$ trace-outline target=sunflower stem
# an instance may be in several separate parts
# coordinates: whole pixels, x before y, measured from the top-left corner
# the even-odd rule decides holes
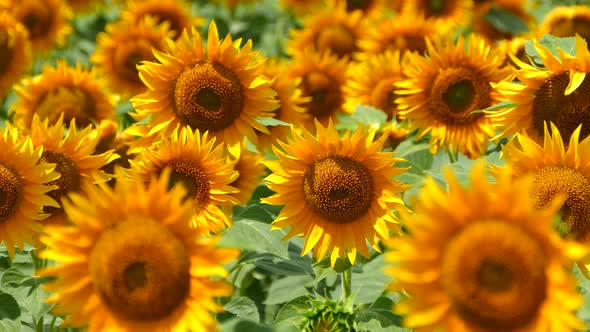
[[[449,157],[449,159],[451,163],[455,163],[457,160],[457,156],[452,152],[448,149],[447,148],[447,153]]]
[[[342,292],[343,297],[343,301],[347,303],[350,298],[351,294],[351,284],[352,268],[349,268],[341,272],[341,277],[343,293]]]

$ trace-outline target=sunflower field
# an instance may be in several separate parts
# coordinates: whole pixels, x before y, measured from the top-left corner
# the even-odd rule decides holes
[[[0,332],[130,331],[209,332],[381,332],[426,331],[468,332],[590,331],[590,0],[0,0]]]

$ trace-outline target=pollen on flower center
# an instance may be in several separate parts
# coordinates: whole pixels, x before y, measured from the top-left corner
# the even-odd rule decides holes
[[[535,175],[535,180],[531,189],[532,196],[535,200],[538,209],[544,209],[552,203],[552,200],[560,194],[566,194],[566,199],[561,210],[562,213],[561,218],[560,232],[567,237],[578,239],[583,239],[590,229],[590,189],[590,182],[585,176],[573,169],[565,167],[549,166],[537,171]]]
[[[187,191],[187,197],[194,199],[196,205],[199,206],[205,205],[208,201],[210,190],[209,178],[197,163],[184,160],[171,160],[164,165],[171,168],[169,187],[173,187],[177,183],[181,183]]]
[[[0,223],[4,222],[7,219],[15,212],[23,196],[22,184],[20,178],[16,172],[12,169],[0,164]]]
[[[129,45],[119,45],[115,50],[113,62],[114,62],[114,67],[118,73],[125,79],[131,82],[137,83],[141,83],[141,79],[139,77],[137,67],[140,61],[153,59],[152,50],[152,46],[147,40],[140,40],[136,42],[133,42]]]
[[[60,174],[59,178],[48,183],[48,185],[56,185],[60,188],[51,191],[47,194],[61,205],[61,198],[65,196],[68,192],[75,191],[79,191],[81,182],[79,170],[74,160],[63,154],[47,150],[43,152],[43,153],[40,159],[40,163],[52,163],[56,164],[55,170]],[[53,207],[49,206],[45,206],[43,210],[45,213],[56,214],[63,212],[62,208]]]
[[[186,68],[177,78],[174,84],[173,107],[174,111],[180,119],[194,129],[218,131],[230,126],[236,118],[240,116],[244,106],[243,88],[239,79],[234,72],[218,63],[200,62]]]
[[[340,57],[351,54],[356,50],[355,43],[355,38],[352,32],[344,26],[335,24],[323,28],[317,35],[314,42],[317,50],[324,50],[328,49]]]
[[[306,171],[303,181],[303,188],[306,201],[315,213],[331,221],[342,223],[353,221],[365,214],[371,205],[373,198],[373,181],[369,172],[363,164],[349,157],[337,155],[329,155],[317,159]]]
[[[473,222],[467,226],[451,240],[447,247],[442,260],[442,282],[445,290],[453,301],[453,305],[462,318],[476,325],[496,330],[516,329],[529,323],[536,315],[546,297],[547,279],[545,272],[546,258],[543,248],[537,240],[518,226],[508,222],[496,221]]]
[[[89,267],[93,283],[104,302],[112,312],[126,319],[137,320],[156,320],[169,315],[184,301],[190,291],[190,261],[183,243],[180,239],[165,226],[149,218],[140,220],[128,220],[117,223],[103,232],[91,251]]]
[[[91,125],[91,121],[96,114],[93,102],[85,92],[79,89],[60,86],[41,97],[35,111],[39,115],[41,119],[49,118],[51,123],[55,123],[63,112],[64,116],[64,123],[69,123],[72,119],[76,119],[76,124],[83,126]]]

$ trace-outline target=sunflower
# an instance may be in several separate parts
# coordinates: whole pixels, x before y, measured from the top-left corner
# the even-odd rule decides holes
[[[99,141],[98,137],[91,135],[91,125],[79,131],[73,118],[66,132],[62,115],[54,124],[50,124],[47,118],[43,122],[38,116],[34,116],[30,135],[34,147],[43,149],[39,163],[48,165],[55,166],[55,171],[60,174],[59,178],[52,181],[48,184],[58,187],[47,194],[57,202],[61,203],[63,197],[70,192],[79,192],[84,186],[108,181],[111,177],[99,169],[119,157],[110,150],[98,155],[93,154]],[[61,206],[47,207],[42,211],[50,216],[43,220],[41,224],[65,224],[67,220]]]
[[[271,87],[276,93],[276,98],[279,102],[280,106],[274,110],[274,119],[298,126],[309,120],[310,116],[302,106],[312,98],[302,96],[302,91],[299,87],[301,80],[300,78],[293,79],[287,76],[287,63],[275,59],[271,59],[265,63],[262,73],[266,76],[273,79]],[[284,125],[268,126],[269,135],[261,134],[257,137],[258,143],[257,147],[263,151],[270,150],[271,146],[279,140],[284,139],[289,133],[289,127]]]
[[[20,22],[15,19],[7,12],[0,12],[0,102],[5,97],[12,86],[28,68],[31,62],[31,46],[26,28]]]
[[[392,10],[395,8],[391,3],[395,1],[387,0],[331,0],[332,4],[339,5],[341,4],[345,6],[346,11],[350,12],[357,11],[361,11],[365,17],[375,17],[380,16],[389,9]]]
[[[215,239],[201,240],[197,230],[189,226],[193,206],[182,198],[186,191],[178,185],[169,191],[170,172],[165,171],[159,179],[153,178],[146,189],[141,179],[119,180],[113,190],[105,184],[87,187],[88,198],[77,194],[70,195],[70,200],[64,203],[65,211],[74,224],[67,226],[49,226],[42,240],[49,248],[41,253],[41,257],[58,261],[57,265],[39,272],[43,276],[56,278],[44,286],[48,290],[54,292],[46,301],[57,304],[53,313],[68,315],[63,325],[78,326],[88,324],[88,331],[202,331],[215,331],[216,322],[210,312],[222,311],[213,297],[232,295],[232,286],[219,279],[228,276],[222,265],[236,258],[237,252],[231,249],[214,248]]]
[[[487,112],[493,122],[494,126],[502,130],[502,136],[507,136],[524,129],[530,136],[539,141],[543,139],[544,122],[554,122],[565,141],[569,141],[570,136],[579,125],[583,124],[581,134],[582,139],[590,134],[590,119],[588,112],[590,105],[590,79],[586,75],[590,70],[590,53],[583,39],[578,36],[576,40],[576,55],[570,55],[559,49],[558,57],[554,56],[552,52],[540,44],[538,40],[534,40],[534,46],[540,56],[545,68],[541,68],[522,62],[515,58],[511,58],[521,69],[515,74],[521,83],[501,82],[494,87],[506,98],[517,104],[516,106]]]
[[[187,189],[187,200],[192,201],[194,213],[191,222],[192,226],[200,229],[205,233],[210,231],[216,232],[231,225],[231,221],[220,209],[217,205],[233,205],[239,202],[231,195],[239,190],[229,185],[238,178],[238,173],[233,169],[237,161],[227,162],[222,143],[215,146],[215,138],[209,138],[208,132],[201,134],[198,129],[194,132],[187,126],[179,129],[174,130],[171,135],[163,137],[158,146],[152,149],[146,149],[130,162],[132,166],[131,173],[140,173],[147,182],[154,175],[160,175],[166,167],[171,169],[171,183],[181,182]]]
[[[40,230],[40,226],[37,221],[48,216],[43,212],[43,208],[59,206],[46,193],[55,188],[49,183],[59,177],[58,173],[54,171],[53,165],[38,163],[42,154],[42,149],[34,149],[29,138],[21,138],[16,128],[0,130],[0,190],[2,197],[0,204],[0,242],[4,242],[10,258],[14,257],[16,245],[22,250],[25,242],[30,243]]]
[[[156,18],[157,23],[168,22],[170,31],[177,40],[185,30],[190,31],[192,27],[200,27],[204,22],[204,18],[197,16],[192,16],[190,5],[182,0],[129,0],[127,3],[127,9],[121,13],[122,19],[136,24],[142,22],[146,16],[152,16]]]
[[[498,45],[499,47],[505,55],[503,63],[505,65],[509,65],[516,70],[519,68],[517,64],[513,61],[512,61],[511,57],[515,57],[522,62],[532,65],[533,63],[530,57],[526,54],[525,45],[526,41],[532,39],[527,37],[516,37],[509,40],[500,41]]]
[[[245,136],[253,143],[257,141],[253,128],[268,134],[267,128],[257,121],[255,117],[272,117],[272,112],[278,106],[269,80],[260,75],[262,62],[252,50],[252,44],[250,40],[240,49],[241,38],[233,42],[230,35],[220,41],[215,22],[211,21],[209,29],[206,48],[197,31],[193,28],[190,34],[186,31],[177,42],[168,41],[164,52],[155,51],[154,55],[161,62],[144,62],[138,68],[142,81],[150,90],[131,99],[136,111],[133,115],[138,121],[149,116],[146,136],[152,136],[162,131],[167,134],[178,125],[188,125],[193,129],[206,131],[223,141],[230,152],[235,156],[239,155],[240,144]]]
[[[104,119],[114,119],[115,115],[112,97],[102,91],[102,81],[96,77],[94,70],[85,70],[79,65],[70,68],[64,61],[58,61],[57,67],[45,66],[40,74],[34,77],[25,79],[14,87],[19,99],[13,104],[12,109],[14,113],[14,123],[20,129],[26,131],[30,129],[34,113],[42,119],[49,119],[50,123],[55,123],[63,113],[66,124],[75,118],[78,125],[84,127]]]
[[[313,127],[313,118],[318,119],[323,125],[327,124],[330,119],[336,121],[336,113],[343,111],[344,99],[344,95],[342,89],[346,82],[346,72],[348,64],[347,59],[339,59],[334,55],[329,52],[319,53],[308,47],[301,55],[294,58],[292,62],[288,65],[287,74],[288,79],[301,81],[300,87],[303,97],[308,98],[309,101],[302,105],[305,110],[312,118],[302,123],[307,127]]]
[[[387,136],[374,140],[375,130],[366,131],[362,126],[353,133],[347,132],[341,138],[331,122],[325,128],[316,120],[317,136],[304,129],[301,135],[293,129],[291,139],[279,145],[285,150],[274,149],[279,160],[264,163],[273,173],[266,178],[268,186],[275,194],[260,201],[275,205],[285,205],[272,225],[274,230],[291,226],[286,239],[298,234],[305,238],[302,256],[313,250],[313,255],[319,261],[331,250],[331,263],[333,267],[337,258],[347,257],[353,265],[358,251],[364,257],[370,256],[366,240],[378,251],[377,240],[389,239],[391,229],[397,230],[397,221],[392,209],[404,209],[405,205],[397,194],[409,188],[405,185],[392,179],[406,170],[393,166],[402,159],[393,158],[393,153],[379,152]]]
[[[322,10],[306,18],[303,22],[303,30],[291,30],[291,40],[289,41],[287,51],[292,55],[300,54],[311,45],[320,53],[324,52],[328,50],[340,58],[350,58],[353,54],[359,50],[358,42],[365,30],[362,18],[363,18],[362,11],[347,12],[345,6],[341,4],[336,6],[327,6]]]
[[[296,15],[301,16],[309,15],[317,10],[321,9],[324,5],[323,1],[311,0],[280,0],[281,7],[288,10],[293,11]]]
[[[400,118],[411,120],[411,129],[420,128],[419,138],[431,132],[431,150],[434,154],[440,147],[444,146],[454,153],[458,151],[474,159],[486,150],[489,138],[495,135],[491,122],[484,113],[474,114],[473,111],[487,108],[500,100],[499,96],[490,85],[507,79],[511,72],[508,67],[500,67],[500,52],[496,49],[492,49],[482,38],[472,35],[468,39],[468,47],[464,38],[460,37],[456,44],[449,43],[442,39],[437,39],[433,42],[427,40],[428,57],[408,53],[409,64],[404,71],[408,79],[395,84],[400,89],[395,92],[403,97],[397,99]]]
[[[552,9],[545,17],[538,29],[538,35],[542,36],[546,34],[550,34],[559,37],[571,37],[577,34],[581,36],[586,42],[590,42],[590,8],[585,5],[580,5],[578,6],[559,6]]]
[[[401,10],[401,15],[404,15],[405,11],[416,12],[428,19],[435,20],[441,30],[440,33],[448,33],[458,26],[463,26],[468,24],[470,18],[473,5],[472,0],[405,0]]]
[[[92,13],[98,10],[100,6],[104,5],[103,0],[66,0],[66,2],[73,10],[76,14],[87,14]]]
[[[264,164],[262,162],[264,158],[258,153],[251,151],[244,147],[243,147],[240,155],[235,164],[235,169],[238,173],[238,177],[234,181],[230,183],[231,186],[236,188],[240,191],[231,195],[236,198],[239,204],[243,205],[247,204],[255,190],[261,182],[262,178],[266,171]]]
[[[165,39],[171,37],[167,24],[157,25],[154,17],[148,16],[138,22],[120,21],[106,25],[105,32],[99,33],[97,37],[97,48],[90,59],[99,69],[106,78],[107,84],[111,90],[119,93],[125,96],[139,94],[147,89],[139,77],[137,66],[141,61],[154,61],[153,49],[161,51],[164,47]]]
[[[116,167],[129,168],[131,165],[129,160],[133,159],[134,154],[130,151],[130,146],[135,142],[134,138],[118,130],[118,124],[111,120],[102,120],[98,127],[93,130],[92,135],[96,136],[99,140],[94,152],[94,154],[101,154],[110,150],[111,150],[120,157],[113,160],[102,167],[101,170],[110,175],[114,175]],[[108,181],[109,185],[113,185],[116,181],[115,176]]]
[[[68,21],[72,18],[72,12],[68,5],[62,0],[0,0],[0,11],[5,8],[15,18],[23,24],[27,29],[34,53],[49,51],[55,44],[61,46],[65,45],[67,35],[72,32],[72,28]]]
[[[391,249],[385,259],[394,264],[385,270],[397,280],[388,287],[392,291],[404,290],[409,296],[396,305],[395,312],[405,315],[405,325],[420,331],[436,331],[441,330],[461,332],[474,331],[571,331],[584,326],[575,316],[574,311],[582,302],[568,268],[575,256],[583,255],[584,250],[571,242],[562,241],[551,227],[553,217],[559,208],[559,204],[553,204],[544,212],[538,211],[529,197],[530,179],[512,180],[510,173],[502,173],[497,183],[490,183],[486,177],[484,164],[480,163],[471,171],[471,187],[463,187],[451,172],[447,175],[449,192],[445,192],[432,177],[427,179],[415,206],[416,214],[402,213],[402,217],[410,235],[393,239],[388,244]]]
[[[517,17],[527,26],[529,31],[533,31],[535,20],[533,16],[529,14],[525,8],[526,0],[496,0],[496,1],[479,4],[475,6],[471,25],[474,32],[479,34],[491,41],[516,38],[517,34],[511,31],[504,31],[497,28],[491,23],[487,17],[492,9],[499,9],[506,13]]]
[[[389,149],[394,150],[404,141],[409,137],[410,131],[403,125],[398,124],[395,122],[387,124],[378,130],[378,135],[385,135],[387,138],[384,143],[383,146],[384,149]]]
[[[393,118],[397,112],[397,105],[395,101],[398,97],[395,91],[394,83],[399,82],[406,78],[402,71],[402,62],[399,51],[394,52],[386,52],[365,60],[357,64],[351,65],[348,74],[348,79],[343,89],[345,97],[344,109],[349,113],[353,113],[358,104],[362,104],[371,106],[381,110],[387,114],[389,119]]]

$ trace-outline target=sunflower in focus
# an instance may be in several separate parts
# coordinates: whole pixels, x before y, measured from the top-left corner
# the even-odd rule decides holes
[[[61,46],[65,45],[67,35],[73,31],[69,21],[72,17],[72,13],[70,7],[62,0],[0,0],[0,11],[5,8],[15,18],[24,25],[28,32],[34,54],[41,52],[41,53],[49,51],[55,44]]]
[[[17,101],[13,104],[12,109],[14,113],[14,123],[20,130],[29,131],[32,124],[33,117],[36,113],[42,120],[49,119],[50,123],[55,123],[64,113],[64,121],[67,125],[72,119],[76,119],[76,123],[82,127],[99,122],[104,119],[115,119],[114,104],[111,96],[105,93],[102,88],[104,82],[97,78],[94,70],[87,70],[78,65],[74,67],[68,66],[65,61],[58,61],[57,67],[45,66],[40,74],[34,77],[24,79],[14,87],[18,97]]]
[[[372,106],[385,112],[390,120],[394,117],[397,112],[397,107],[396,100],[398,96],[395,92],[395,88],[394,83],[402,81],[405,77],[402,70],[402,63],[400,51],[383,53],[359,63],[351,65],[348,74],[348,79],[343,89],[345,97],[344,109],[351,114],[359,104]]]
[[[590,42],[590,8],[585,5],[580,5],[578,6],[559,6],[555,7],[546,15],[538,29],[538,35],[542,36],[546,34],[550,34],[559,37],[572,37],[577,34],[581,36],[587,43]]]
[[[408,53],[408,64],[404,71],[408,79],[395,84],[399,89],[395,92],[402,97],[397,99],[400,118],[411,120],[411,130],[420,129],[419,138],[430,132],[431,151],[434,153],[443,146],[454,153],[459,152],[471,158],[475,158],[485,151],[489,138],[495,136],[495,132],[489,119],[482,113],[474,114],[473,111],[484,109],[500,101],[500,97],[490,84],[501,82],[509,78],[511,71],[508,67],[501,67],[500,52],[488,45],[486,41],[472,34],[467,40],[460,36],[456,44],[450,43],[443,39],[437,39],[433,42],[427,41],[428,57]]]
[[[400,14],[403,15],[405,11],[416,12],[420,15],[422,15],[427,19],[435,20],[441,30],[440,33],[446,33],[451,31],[458,26],[463,26],[468,24],[470,19],[473,5],[473,0],[404,0]]]
[[[491,13],[491,10],[500,10],[509,15],[519,18],[527,27],[529,31],[534,31],[535,18],[526,11],[526,0],[494,0],[496,1],[482,3],[475,6],[471,25],[474,32],[483,36],[489,40],[492,41],[507,39],[512,39],[527,31],[516,32],[507,30],[500,30],[492,24],[487,16]]]
[[[258,185],[262,183],[262,177],[266,174],[266,169],[263,163],[263,157],[258,153],[251,151],[244,147],[243,147],[240,155],[235,164],[235,169],[238,173],[238,177],[234,181],[230,183],[231,186],[236,188],[240,191],[231,195],[237,199],[238,204],[245,205],[247,204]]]
[[[127,5],[127,9],[121,13],[121,18],[133,24],[137,24],[143,21],[147,15],[155,18],[157,24],[168,22],[169,28],[175,39],[180,38],[184,30],[190,31],[192,27],[200,27],[204,22],[204,18],[197,16],[192,16],[190,5],[182,0],[128,0]]]
[[[279,102],[280,106],[274,110],[274,119],[298,126],[302,126],[304,122],[309,122],[310,115],[306,113],[302,105],[311,100],[310,97],[302,97],[302,91],[299,87],[301,82],[300,78],[293,79],[286,75],[288,66],[285,62],[275,59],[271,59],[264,64],[263,74],[268,77],[273,79],[271,87],[276,93],[276,98]],[[272,145],[285,138],[290,132],[288,125],[268,126],[269,135],[265,134],[259,134],[257,138],[258,142],[257,146],[261,151],[270,150]]]
[[[0,102],[7,95],[9,90],[12,86],[27,70],[32,60],[31,48],[31,44],[28,38],[28,32],[24,26],[7,12],[0,12]]]
[[[57,202],[61,204],[62,200],[69,192],[80,192],[85,186],[108,181],[111,177],[102,171],[101,168],[119,157],[112,150],[96,155],[94,152],[99,141],[98,137],[91,135],[91,125],[81,130],[77,129],[74,118],[66,129],[62,115],[55,124],[50,124],[48,119],[42,121],[38,116],[34,116],[30,135],[33,146],[43,150],[38,163],[55,166],[55,171],[60,174],[59,178],[52,181],[48,184],[58,186],[47,194]],[[43,210],[49,217],[43,220],[41,224],[65,224],[67,220],[62,207],[49,206]]]
[[[299,235],[305,238],[302,256],[313,250],[313,256],[319,261],[330,251],[332,267],[338,257],[349,260],[353,265],[358,251],[364,257],[370,257],[367,241],[378,251],[378,240],[390,239],[390,230],[398,230],[396,218],[393,213],[393,209],[405,209],[404,202],[397,194],[408,189],[406,185],[392,179],[407,169],[394,166],[403,159],[393,158],[392,152],[379,152],[387,136],[374,140],[375,130],[366,131],[362,126],[353,133],[347,131],[341,138],[331,122],[325,128],[316,120],[317,136],[304,129],[301,135],[293,129],[291,138],[279,146],[284,150],[275,149],[278,160],[264,163],[273,173],[266,178],[268,186],[275,194],[260,201],[274,205],[284,205],[279,215],[272,225],[273,230],[290,226],[286,239]]]
[[[361,11],[347,12],[345,6],[341,5],[335,6],[326,6],[325,9],[307,17],[303,22],[303,30],[291,30],[291,39],[286,50],[292,55],[300,54],[312,44],[316,51],[321,53],[329,50],[333,54],[341,58],[351,58],[353,54],[359,50],[358,42],[365,30]]]
[[[163,53],[155,50],[154,54],[159,62],[144,62],[138,68],[142,81],[150,90],[131,99],[136,111],[132,116],[138,121],[149,117],[144,136],[153,136],[160,132],[169,133],[178,125],[188,125],[194,130],[207,131],[224,143],[233,156],[239,155],[240,145],[244,137],[256,144],[256,136],[254,129],[268,134],[266,127],[257,121],[255,117],[271,117],[278,104],[274,98],[276,94],[271,88],[271,82],[260,74],[262,62],[252,50],[252,44],[250,40],[240,49],[241,39],[233,41],[230,35],[220,41],[215,23],[212,21],[209,29],[206,47],[196,29],[184,33],[180,39],[175,42],[169,41]]]
[[[231,221],[218,206],[230,206],[238,203],[237,199],[231,196],[239,190],[229,185],[238,178],[238,173],[233,169],[237,161],[227,162],[222,143],[215,145],[215,138],[210,138],[207,131],[202,135],[198,129],[194,132],[187,126],[180,129],[174,130],[171,135],[163,137],[158,145],[152,149],[146,149],[130,162],[132,166],[130,174],[139,173],[146,182],[155,175],[159,176],[166,168],[171,170],[170,180],[172,184],[180,182],[187,190],[186,199],[192,202],[194,212],[191,221],[192,227],[200,229],[203,233],[216,232],[226,228],[231,225]]]
[[[471,171],[471,187],[463,187],[451,172],[447,175],[449,192],[445,192],[433,178],[427,179],[415,206],[416,214],[402,213],[404,224],[410,235],[396,238],[387,243],[391,249],[385,259],[392,263],[385,271],[397,280],[388,287],[392,291],[404,290],[410,295],[395,306],[395,312],[406,316],[404,322],[407,327],[431,331],[573,331],[585,326],[576,317],[574,311],[583,302],[574,287],[569,264],[585,251],[573,243],[562,241],[551,227],[553,217],[559,208],[559,204],[553,204],[542,212],[536,209],[529,196],[530,178],[512,180],[510,173],[502,173],[497,183],[490,183],[486,177],[484,163],[479,163]]]
[[[0,242],[3,241],[10,258],[14,257],[16,245],[23,251],[25,242],[32,243],[34,238],[41,229],[38,221],[48,216],[42,209],[59,205],[46,194],[55,187],[49,183],[55,181],[60,175],[54,171],[54,165],[39,163],[43,149],[33,148],[30,138],[21,138],[16,128],[11,129],[1,129],[0,134],[0,190],[2,197],[0,204]]]
[[[300,80],[301,83],[299,87],[302,91],[302,96],[309,99],[302,106],[310,117],[308,120],[303,122],[303,126],[313,129],[313,118],[318,119],[322,124],[326,125],[329,120],[336,121],[336,114],[343,111],[344,99],[343,87],[346,82],[346,73],[348,64],[347,59],[339,59],[334,55],[329,52],[319,53],[310,48],[308,48],[288,65],[287,74],[288,79],[293,80]]]
[[[106,32],[99,33],[97,37],[97,49],[90,59],[99,69],[105,77],[110,90],[121,94],[125,96],[138,94],[147,90],[139,76],[137,65],[142,61],[155,61],[152,50],[163,50],[166,38],[170,38],[171,34],[166,23],[158,25],[153,17],[148,16],[143,20],[139,22],[119,21],[115,23],[107,24],[105,28]]]
[[[525,129],[529,135],[538,141],[543,140],[545,122],[554,122],[564,140],[568,141],[575,129],[582,123],[581,140],[590,134],[590,78],[586,76],[590,71],[590,53],[583,39],[579,35],[576,39],[576,55],[570,55],[559,49],[558,58],[549,50],[535,40],[533,44],[546,68],[530,65],[512,58],[520,69],[516,72],[516,76],[521,83],[502,82],[494,86],[504,97],[518,105],[501,110],[496,110],[487,112],[496,127],[502,130],[502,136],[507,136]]]
[[[216,320],[210,313],[223,310],[213,298],[232,295],[232,287],[221,279],[228,275],[222,265],[236,258],[238,253],[233,249],[214,248],[216,239],[201,240],[197,230],[189,226],[192,213],[192,204],[183,199],[186,191],[178,185],[169,191],[170,172],[163,172],[160,178],[150,180],[147,190],[141,179],[119,180],[113,190],[105,184],[87,187],[88,198],[74,193],[63,206],[73,225],[48,227],[42,241],[49,247],[41,253],[41,257],[58,261],[56,265],[38,273],[45,277],[56,277],[44,287],[53,293],[46,301],[56,304],[53,313],[67,316],[63,324],[69,326],[82,326],[88,324],[88,331],[119,331],[123,332],[140,331],[212,331],[216,329]]]

